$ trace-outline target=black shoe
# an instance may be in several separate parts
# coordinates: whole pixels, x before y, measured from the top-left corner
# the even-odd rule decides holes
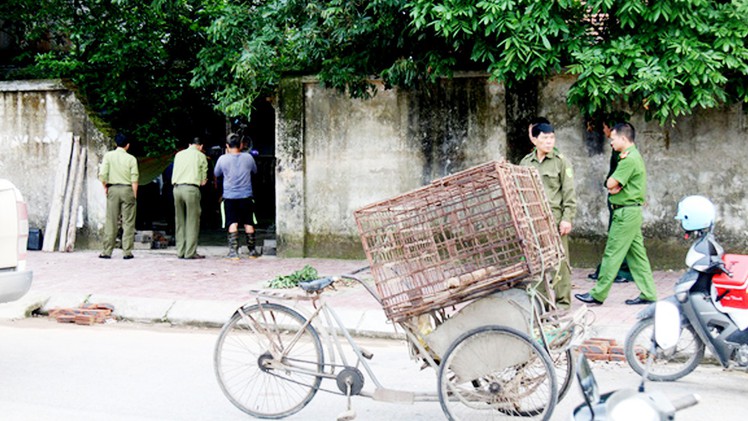
[[[584,294],[575,294],[574,297],[579,300],[588,304],[601,305],[604,303],[592,297],[590,293],[586,293]]]
[[[111,259],[111,256],[110,255],[100,254],[98,257],[102,259]]]
[[[604,302],[596,300],[589,292],[585,294],[574,294],[574,298],[584,303],[591,304],[600,305],[604,304],[602,303]]]
[[[591,280],[597,280],[598,278],[598,273],[596,272],[594,272],[587,275],[587,278]]]
[[[634,299],[631,299],[625,300],[625,304],[629,305],[633,305],[650,304],[656,302],[644,299],[640,296],[639,296]]]
[[[135,258],[133,257],[135,256],[131,254],[129,255],[125,255],[124,254],[123,259],[127,260]]]
[[[183,259],[191,260],[204,259],[205,259],[205,256],[195,253],[195,254],[189,257],[184,257]]]
[[[614,278],[614,283],[625,283],[630,282],[629,279],[626,278],[621,276],[616,276],[615,280]]]

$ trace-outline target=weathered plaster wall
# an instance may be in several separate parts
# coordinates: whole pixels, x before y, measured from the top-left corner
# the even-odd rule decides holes
[[[682,234],[678,224],[674,219],[678,201],[687,195],[700,194],[709,197],[718,207],[717,235],[729,250],[748,250],[748,221],[746,212],[748,185],[748,169],[745,164],[748,159],[746,115],[739,105],[699,112],[691,116],[679,118],[674,126],[661,127],[657,122],[646,122],[642,115],[634,115],[631,121],[637,131],[636,143],[645,160],[648,176],[648,188],[647,203],[644,209],[644,236],[650,240],[670,241]],[[575,224],[574,236],[582,238],[604,237],[609,215],[605,203],[606,192],[603,185],[609,163],[611,149],[607,141],[599,152],[586,143],[583,123],[576,111],[565,106],[566,93],[574,78],[561,76],[555,78],[541,90],[541,114],[546,115],[557,127],[557,146],[572,160],[576,173],[576,186],[579,209]]]
[[[487,156],[496,157],[503,154],[505,142],[503,95],[503,89],[499,84],[486,83],[485,79],[466,77],[447,82],[434,91],[415,93],[384,89],[380,84],[377,94],[370,100],[353,100],[337,92],[325,89],[313,80],[287,80],[282,87],[278,104],[276,155],[278,166],[276,182],[277,202],[277,231],[280,253],[285,256],[318,255],[337,257],[362,257],[361,247],[353,217],[353,211],[369,203],[391,197],[419,187],[433,179],[485,162]],[[303,111],[303,118],[298,121],[287,121],[288,116],[296,116]]]
[[[291,140],[284,138],[284,131],[278,130],[277,224],[280,255],[363,256],[352,213],[357,208],[419,187],[431,180],[506,155],[504,88],[480,76],[468,75],[446,82],[436,90],[417,93],[380,89],[371,100],[355,100],[321,87],[314,79],[293,79],[293,89],[281,90],[277,122],[279,128],[293,127]],[[739,106],[694,114],[678,120],[676,126],[663,128],[636,115],[631,120],[637,130],[637,143],[645,158],[648,170],[648,195],[645,210],[645,236],[651,250],[668,246],[681,233],[673,218],[678,199],[690,194],[706,194],[717,204],[719,209],[718,234],[729,250],[748,250],[746,211],[746,189],[748,150],[744,146],[748,140],[746,116]],[[610,146],[604,139],[590,140],[580,114],[566,105],[566,93],[574,78],[560,75],[540,88],[539,111],[555,124],[558,148],[570,158],[574,166],[579,207],[573,234],[577,241],[596,243],[595,260],[599,254],[600,240],[605,238],[608,218],[603,184],[610,160]]]
[[[96,180],[100,158],[106,150],[104,136],[87,117],[84,107],[72,91],[68,90],[61,82],[53,80],[0,82],[0,150],[0,177],[11,180],[22,192],[28,204],[30,226],[45,229],[50,205],[50,199],[53,194],[60,145],[63,137],[80,136],[82,146],[87,148],[86,180],[81,200],[84,209],[85,227],[78,235],[79,244],[84,246],[89,239],[88,233],[97,232],[103,226],[106,203],[102,185]]]

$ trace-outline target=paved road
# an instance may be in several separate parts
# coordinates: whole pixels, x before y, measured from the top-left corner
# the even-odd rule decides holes
[[[0,408],[2,420],[63,420],[80,421],[102,419],[118,421],[151,420],[248,420],[248,416],[236,409],[224,398],[213,375],[212,354],[218,330],[124,323],[90,326],[61,325],[44,319],[27,319],[14,322],[0,321]],[[748,392],[748,375],[742,372],[724,372],[715,366],[701,366],[693,373],[677,383],[649,383],[648,387],[673,398],[697,391],[704,399],[701,404],[679,414],[678,419],[700,421],[717,419],[724,421],[743,419],[745,397]],[[410,360],[404,342],[395,340],[361,339],[365,347],[374,353],[372,368],[384,387],[414,391],[435,391],[435,375],[429,368],[420,372],[418,364]],[[354,398],[353,405],[359,420],[433,420],[444,419],[439,404],[435,402],[406,405],[382,403],[363,398]],[[305,409],[287,420],[332,420],[345,409],[345,398],[320,392]],[[602,391],[623,387],[636,387],[639,380],[627,366],[617,363],[594,363],[593,367]],[[568,396],[559,405],[553,420],[563,421],[582,400],[575,384]]]

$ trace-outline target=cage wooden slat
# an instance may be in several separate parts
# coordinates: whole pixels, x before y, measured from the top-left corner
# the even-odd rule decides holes
[[[563,256],[560,238],[537,171],[531,168],[512,165],[505,162],[493,161],[434,181],[429,185],[401,195],[369,205],[354,212],[361,240],[387,317],[395,321],[459,303],[514,286],[517,282],[555,268]]]

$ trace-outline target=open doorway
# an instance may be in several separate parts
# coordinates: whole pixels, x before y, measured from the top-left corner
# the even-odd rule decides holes
[[[230,131],[235,132],[241,131],[247,138],[249,148],[256,161],[258,172],[253,178],[253,188],[255,203],[255,210],[257,222],[256,227],[258,245],[262,245],[264,240],[275,240],[275,219],[276,215],[275,200],[275,168],[276,164],[275,153],[275,110],[270,102],[263,98],[256,100],[249,121],[245,121],[241,119],[234,119],[231,124]]]
[[[257,245],[264,246],[266,240],[275,240],[275,228],[275,112],[272,104],[263,99],[255,101],[255,107],[249,120],[238,118],[229,120],[219,114],[207,113],[202,117],[200,129],[195,128],[190,135],[202,138],[209,165],[207,185],[201,188],[201,216],[199,245],[207,246],[226,245],[226,231],[222,224],[220,201],[220,186],[217,186],[213,172],[215,162],[225,151],[227,134],[241,131],[250,141],[249,148],[257,164],[258,172],[253,178],[253,189],[255,201]],[[155,175],[153,180],[140,186],[138,197],[138,213],[136,223],[136,230],[163,233],[169,242],[163,246],[174,246],[174,206],[171,179],[171,170],[174,151],[157,158],[139,158],[139,165],[145,170],[145,163],[157,161],[150,166],[163,164]],[[186,135],[177,150],[185,148],[191,138]],[[263,250],[271,253],[275,249],[271,242],[271,247]]]

